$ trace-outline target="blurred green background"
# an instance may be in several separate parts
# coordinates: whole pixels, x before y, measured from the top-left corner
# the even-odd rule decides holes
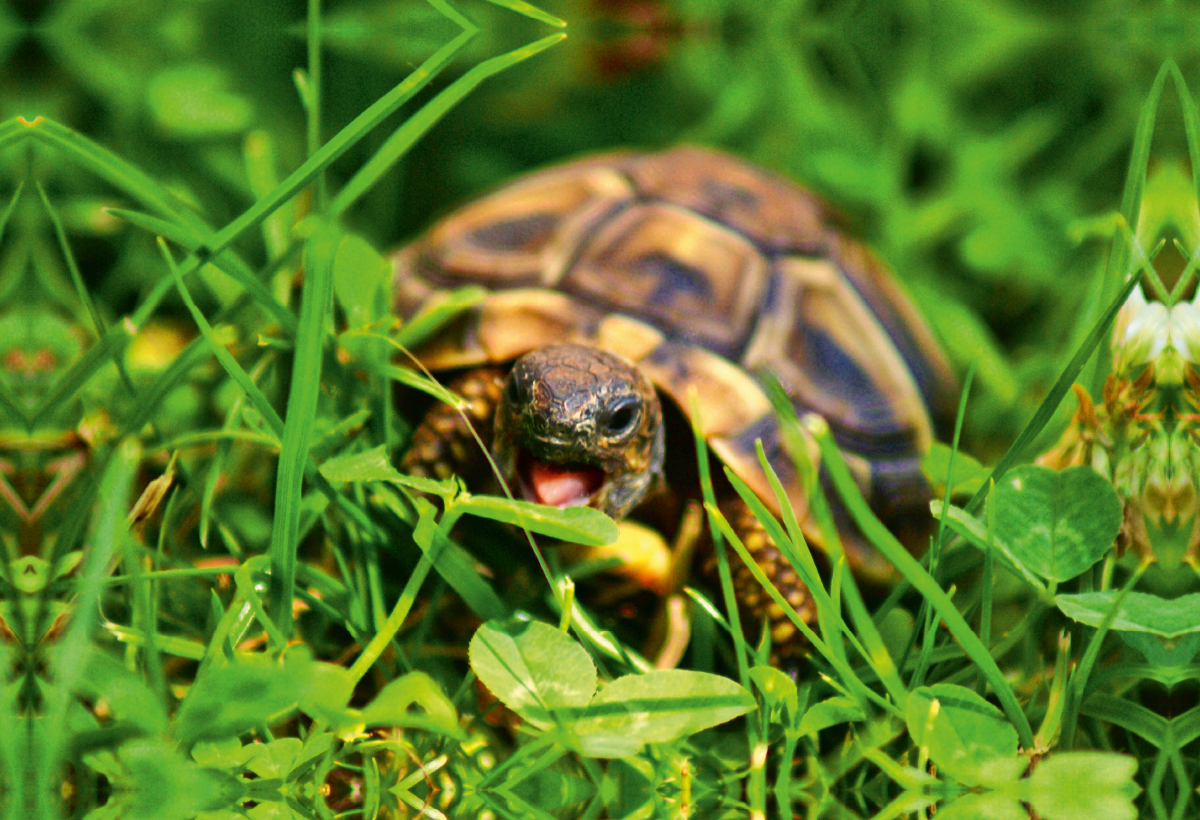
[[[566,41],[490,79],[458,105],[348,215],[348,224],[382,249],[399,244],[472,195],[526,170],[591,151],[620,147],[656,148],[687,141],[725,148],[812,187],[845,215],[847,223],[890,261],[934,325],[960,368],[977,361],[979,381],[968,427],[971,447],[992,458],[1008,443],[1065,361],[1105,243],[1088,239],[1088,227],[1117,208],[1138,110],[1163,59],[1174,56],[1194,87],[1200,87],[1200,3],[949,0],[546,0],[538,6],[568,22]],[[277,0],[11,0],[0,9],[0,118],[47,116],[78,130],[175,188],[214,226],[225,224],[253,202],[243,154],[246,135],[257,130],[268,135],[281,176],[306,156],[305,118],[292,73],[306,64],[305,2]],[[329,138],[457,32],[444,15],[423,0],[323,0],[322,139]],[[27,145],[3,158],[12,183],[34,173],[61,209],[84,276],[115,316],[162,274],[153,244],[143,233],[103,214],[101,205],[123,203],[105,183]],[[480,60],[551,33],[548,26],[483,0],[462,0],[454,6],[483,29],[442,76],[329,169],[329,190],[336,191],[409,113]],[[40,252],[37,241],[9,243],[0,257],[0,298],[12,298],[29,263],[50,272],[63,264],[47,240]],[[1169,93],[1155,138],[1157,157],[1182,152],[1182,130]],[[246,238],[237,247],[254,263],[265,261],[265,249]],[[81,310],[62,277],[57,299],[68,313]],[[45,221],[27,197],[17,221]]]

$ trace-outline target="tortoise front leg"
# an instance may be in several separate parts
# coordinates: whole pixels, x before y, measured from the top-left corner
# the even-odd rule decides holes
[[[440,479],[459,475],[471,490],[478,492],[494,481],[486,453],[479,445],[480,440],[485,448],[491,447],[496,409],[499,403],[507,371],[496,367],[481,367],[467,372],[448,384],[449,390],[465,399],[468,406],[462,411],[441,402],[429,410],[412,435],[409,446],[400,463],[400,470],[411,475]],[[472,427],[479,438],[478,442],[472,432]]]

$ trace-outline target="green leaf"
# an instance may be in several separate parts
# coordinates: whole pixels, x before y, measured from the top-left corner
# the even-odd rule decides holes
[[[552,46],[566,38],[566,33],[556,33],[520,47],[510,52],[492,57],[477,64],[445,88],[409,117],[388,137],[374,154],[358,170],[329,203],[328,212],[332,217],[339,216],[376,183],[411,147],[416,141],[483,80]]]
[[[296,812],[282,800],[264,800],[248,810],[246,815],[252,820],[309,820],[304,815]]]
[[[1120,529],[1122,518],[1121,502],[1111,484],[1090,467],[1073,467],[1059,472],[1036,465],[1023,465],[1010,471],[995,487],[995,534],[997,539],[1007,545],[1014,557],[1044,578],[1061,582],[1074,578],[1099,561],[1110,548]]]
[[[314,676],[312,662],[305,653],[292,651],[283,663],[265,655],[237,654],[229,665],[210,667],[199,676],[181,705],[173,722],[173,734],[184,747],[198,740],[222,738],[237,735],[253,727],[281,717],[298,706]]]
[[[298,700],[298,708],[306,714],[319,720],[324,720],[330,723],[341,723],[349,711],[347,707],[355,681],[345,667],[336,664],[324,662],[312,662],[308,668],[305,684]]]
[[[987,785],[992,786],[1016,780],[1029,764],[1026,759],[1017,757],[1018,743],[1017,733],[1000,710],[970,689],[952,684],[938,684],[931,687],[920,687],[911,692],[906,707],[906,722],[914,743],[928,748],[929,757],[943,773],[967,786]]]
[[[798,729],[800,734],[811,734],[839,724],[865,720],[866,716],[861,707],[852,698],[841,696],[835,696],[815,704],[806,711],[800,722]]]
[[[600,546],[612,543],[617,539],[619,531],[612,519],[600,511],[588,507],[578,506],[559,508],[496,496],[468,496],[458,502],[457,507],[470,514],[510,524],[562,540],[586,546]]]
[[[753,710],[756,705],[752,695],[738,683],[722,676],[701,672],[673,669],[624,676],[604,686],[571,727],[579,754],[594,757],[624,757],[637,751],[645,743],[668,742],[725,722]]]
[[[418,491],[444,497],[448,497],[458,492],[456,485],[452,480],[441,481],[405,475],[396,470],[389,460],[385,445],[380,445],[368,451],[341,455],[329,459],[320,465],[320,473],[331,482],[352,482],[385,481],[396,483]]]
[[[292,770],[303,745],[300,739],[292,737],[285,737],[263,744],[257,744],[259,753],[252,755],[247,764],[247,769],[260,777],[267,778],[285,778]]]
[[[198,742],[194,745],[191,751],[192,758],[200,765],[207,768],[236,769],[241,767],[258,754],[262,744],[252,743],[243,745],[237,737],[230,737],[215,741]]]
[[[385,445],[380,445],[368,451],[340,455],[329,459],[320,465],[320,472],[331,482],[393,481],[404,476],[392,466],[388,458]]]
[[[566,633],[539,621],[519,622],[507,624],[491,621],[477,629],[469,645],[469,659],[472,670],[499,700],[539,728],[548,729],[558,722],[553,712],[560,709],[583,708],[590,701],[597,685],[597,670],[588,653]]]
[[[1165,599],[1149,593],[1130,591],[1110,628],[1119,631],[1145,632],[1171,639],[1190,633],[1200,632],[1200,593],[1192,593],[1173,599]],[[1056,595],[1055,602],[1059,609],[1070,618],[1091,626],[1098,626],[1117,599],[1120,590]]]
[[[118,752],[122,775],[114,787],[114,799],[125,808],[121,817],[140,820],[170,820],[194,816],[198,811],[226,808],[243,794],[244,788],[229,775],[210,769],[203,769],[185,758],[175,749],[162,741],[137,740],[124,744]]]
[[[367,728],[379,726],[390,726],[408,728],[419,728],[449,736],[466,738],[458,724],[458,715],[454,706],[435,681],[425,672],[413,671],[387,684],[362,712],[361,719]],[[423,713],[412,711],[413,706],[420,707]]]
[[[764,666],[755,666],[748,671],[749,677],[762,694],[764,704],[773,717],[776,710],[782,710],[785,714],[782,719],[789,723],[795,720],[799,709],[798,691],[795,681],[789,676],[776,668]]]
[[[1137,760],[1133,757],[1101,752],[1073,752],[1054,755],[1040,762],[1028,780],[1023,782],[1022,799],[1028,801],[1043,820],[1134,820],[1138,815],[1132,800],[1141,790],[1133,779],[1138,767]]]
[[[983,523],[961,508],[951,504],[946,510],[944,517],[946,525],[954,532],[982,551],[986,551],[991,547],[993,556],[1001,565],[1024,580],[1039,591],[1045,590],[1045,586],[1039,577],[1014,556],[1008,546],[997,538],[993,532],[990,544],[986,527]],[[943,519],[943,500],[935,499],[930,502],[931,513],[935,519]]]
[[[410,349],[415,348],[438,332],[443,327],[464,312],[482,303],[488,295],[488,290],[478,286],[470,286],[452,291],[431,306],[426,306],[416,315],[402,325],[394,340],[399,347]]]
[[[981,486],[988,474],[987,469],[971,456],[962,452],[953,453],[952,448],[940,442],[934,441],[929,452],[921,461],[921,470],[934,488],[943,488],[949,483],[952,495],[974,494]],[[953,464],[951,465],[951,454],[953,454]]]
[[[357,236],[347,234],[340,240],[333,264],[333,287],[336,300],[346,314],[347,326],[353,329],[368,325],[385,315],[388,307],[387,293],[390,285],[391,265],[380,253],[365,240]]]
[[[8,573],[12,585],[20,592],[28,594],[37,593],[45,587],[49,579],[50,573],[50,565],[45,560],[35,556],[25,556],[10,562]]]
[[[164,71],[151,81],[147,90],[147,102],[158,127],[171,136],[182,138],[206,138],[238,132],[248,127],[253,113],[252,107],[246,99],[227,90],[227,80],[220,70],[206,64],[194,64]]]
[[[160,735],[167,725],[167,715],[158,698],[140,677],[115,659],[94,646],[88,650],[82,674],[77,683],[75,691],[92,701],[106,700],[113,719],[135,727],[147,734]]]
[[[936,816],[939,820],[1029,820],[1030,814],[1017,799],[1004,793],[992,792],[966,793],[949,803],[939,807]]]

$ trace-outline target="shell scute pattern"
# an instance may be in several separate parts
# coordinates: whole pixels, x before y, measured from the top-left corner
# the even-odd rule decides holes
[[[831,229],[821,203],[802,189],[726,155],[691,147],[656,154],[602,155],[533,174],[457,211],[394,257],[397,313],[408,317],[452,287],[480,283],[494,292],[481,306],[419,354],[431,368],[506,361],[549,343],[587,342],[631,358],[687,414],[689,387],[699,394],[702,429],[713,451],[774,508],[778,507],[754,452],[754,438],[761,438],[808,533],[804,492],[783,453],[769,402],[753,374],[764,368],[775,372],[800,412],[815,411],[828,421],[867,497],[884,495],[882,506],[903,513],[922,509],[929,493],[917,465],[939,422],[944,424],[954,404],[955,378],[932,336],[885,267],[861,245]]]
[[[419,272],[435,281],[459,278],[499,288],[555,285],[579,249],[581,236],[633,199],[634,189],[627,179],[607,163],[594,159],[575,165],[536,174],[452,214],[430,232],[419,256]]]
[[[669,329],[673,334],[729,355],[737,356],[753,324],[767,276],[768,264],[756,247],[743,236],[696,213],[674,205],[654,202],[629,206],[597,230],[561,281],[563,289],[588,302],[601,302]]]
[[[882,326],[918,387],[930,414],[936,420],[954,416],[958,397],[956,380],[951,377],[937,343],[925,323],[884,263],[864,245],[838,233],[830,233],[826,248],[827,255],[869,308],[875,320]]]
[[[693,147],[683,147],[664,153],[639,157],[629,164],[629,173],[638,189],[646,196],[667,201],[709,217],[760,244],[768,251],[820,252],[824,245],[826,232],[822,206],[816,199],[799,187],[725,155]]]

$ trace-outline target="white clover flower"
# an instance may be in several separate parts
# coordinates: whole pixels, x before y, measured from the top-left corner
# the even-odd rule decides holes
[[[1180,355],[1184,359],[1192,363],[1200,362],[1200,308],[1194,302],[1181,302],[1174,305],[1170,311],[1169,323],[1170,343]]]
[[[1150,361],[1158,357],[1170,341],[1170,310],[1164,305],[1157,302],[1147,303],[1140,283],[1134,289],[1120,310],[1116,321],[1115,336],[1118,353],[1118,368],[1136,366]]]
[[[1114,335],[1119,369],[1140,365],[1161,358],[1165,352],[1174,351],[1181,358],[1192,363],[1200,363],[1200,305],[1193,302],[1180,302],[1169,307],[1159,302],[1147,302],[1142,288],[1138,284],[1118,313]]]

